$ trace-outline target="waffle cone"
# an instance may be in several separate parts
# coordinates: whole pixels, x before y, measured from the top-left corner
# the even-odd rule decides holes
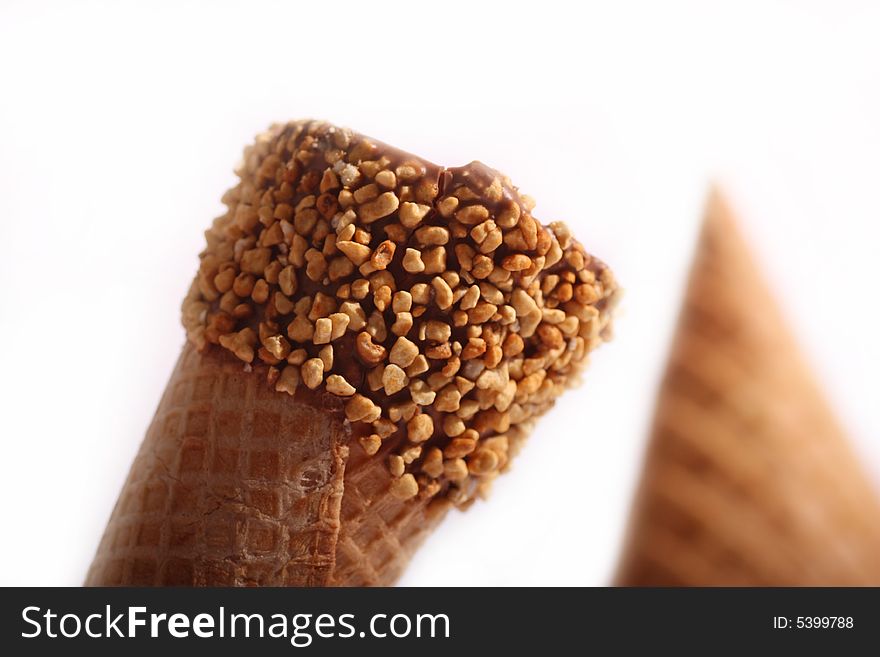
[[[875,493],[849,449],[846,438],[804,362],[722,199],[716,193],[710,200],[676,336],[659,397],[645,469],[617,582],[627,585],[880,585],[880,512]]]
[[[382,458],[363,458],[360,446],[352,443],[338,399],[328,394],[298,394],[294,398],[267,387],[264,372],[244,372],[240,361],[215,347],[202,354],[186,343],[114,509],[86,580],[87,585],[315,586],[388,585],[396,581],[416,547],[444,515],[445,503],[419,499],[402,502],[389,493],[390,474]]]

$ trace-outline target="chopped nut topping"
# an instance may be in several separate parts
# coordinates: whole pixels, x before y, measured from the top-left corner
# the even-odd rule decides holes
[[[352,302],[343,302],[340,306],[340,311],[346,314],[349,318],[348,329],[355,331],[359,331],[366,325],[366,316],[360,304]]]
[[[391,191],[382,193],[379,197],[372,201],[361,206],[358,212],[359,217],[364,223],[368,224],[387,216],[394,212],[399,207],[399,201],[396,195]]]
[[[297,290],[297,283],[296,272],[293,266],[289,265],[280,271],[278,282],[282,292],[289,297],[293,295]]]
[[[532,266],[532,262],[530,258],[523,254],[514,254],[503,258],[502,265],[507,271],[522,271],[527,269]]]
[[[407,424],[408,438],[410,442],[417,443],[423,442],[430,438],[433,432],[433,422],[430,416],[426,414],[420,414],[413,417]]]
[[[396,175],[392,171],[384,170],[377,173],[375,177],[376,183],[387,189],[394,189],[397,183]]]
[[[372,421],[378,418],[380,409],[369,399],[359,394],[355,394],[347,404],[345,410],[347,419],[352,422],[361,420],[368,421]]]
[[[371,456],[377,453],[381,446],[381,438],[376,434],[371,434],[371,435],[359,438],[359,442],[366,453]]]
[[[432,279],[431,283],[435,293],[435,300],[439,308],[443,310],[447,309],[452,305],[453,299],[453,293],[447,282],[443,278],[436,276]]]
[[[419,273],[425,271],[425,265],[422,259],[421,252],[415,249],[407,248],[402,263],[404,270],[410,273]]]
[[[355,388],[348,383],[341,375],[334,374],[327,377],[326,386],[327,390],[333,394],[339,396],[352,396],[355,392]]]
[[[268,337],[263,343],[265,347],[273,357],[282,360],[286,359],[290,352],[290,343],[281,335]]]
[[[269,287],[267,282],[263,279],[258,279],[253,288],[251,295],[252,300],[257,304],[261,304],[265,303],[269,295]]]
[[[406,202],[401,205],[400,210],[399,217],[402,225],[407,228],[412,228],[420,223],[430,210],[430,206],[410,202]]]
[[[426,226],[415,231],[416,238],[420,245],[424,246],[439,245],[444,245],[448,243],[449,239],[449,229],[439,226]]]
[[[426,323],[426,329],[425,333],[427,338],[439,342],[446,342],[451,336],[451,328],[448,323],[432,320]]]
[[[382,362],[385,359],[387,351],[383,346],[372,343],[372,337],[368,332],[363,332],[358,334],[356,341],[356,350],[361,359],[368,364],[374,364]]]
[[[377,198],[379,191],[376,184],[368,184],[356,190],[353,194],[355,202],[362,204]]]
[[[396,341],[390,352],[389,357],[390,362],[401,367],[406,367],[410,365],[419,353],[419,349],[415,344],[405,337],[401,336]]]
[[[326,344],[330,342],[332,331],[332,321],[328,318],[321,318],[316,321],[313,337],[313,342],[317,345]]]
[[[401,455],[391,455],[389,458],[389,470],[393,477],[401,477],[405,471],[405,461]]]
[[[219,344],[233,353],[237,357],[246,363],[250,363],[254,357],[254,350],[253,348],[256,343],[256,336],[252,328],[247,327],[238,332],[219,336]]]
[[[422,464],[422,471],[430,477],[437,478],[441,476],[443,472],[443,455],[440,449],[432,447],[428,452]]]
[[[446,272],[446,249],[442,246],[437,246],[432,248],[427,249],[422,252],[421,258],[424,265],[424,274],[441,274]]]
[[[301,316],[297,316],[288,326],[287,331],[288,335],[294,342],[303,343],[310,341],[314,333],[314,327],[307,317]]]
[[[395,243],[389,240],[384,240],[376,249],[372,256],[370,261],[373,267],[378,270],[383,270],[392,262],[396,247]]]
[[[320,358],[324,365],[324,372],[329,372],[333,367],[333,362],[334,358],[333,349],[332,345],[328,344],[321,348],[318,353],[318,357]]]
[[[400,454],[403,459],[405,465],[408,465],[412,463],[421,456],[422,450],[422,446],[416,445],[418,446],[414,446],[406,448]]]
[[[452,481],[460,481],[466,478],[468,474],[468,470],[466,462],[461,457],[444,461],[444,475]]]
[[[472,206],[467,206],[455,212],[455,218],[462,223],[466,225],[472,225],[484,222],[489,216],[489,212],[486,207],[479,205],[470,205]]]
[[[345,312],[340,312],[338,313],[332,313],[329,317],[331,327],[330,340],[332,341],[341,338],[344,334],[350,322],[350,318]]]
[[[419,354],[406,369],[407,375],[413,377],[428,371],[430,367],[426,357],[422,354]]]
[[[340,250],[354,265],[359,266],[363,264],[369,260],[371,256],[371,251],[368,246],[351,241],[342,241],[336,243],[336,248]]]
[[[402,500],[406,500],[415,497],[418,493],[419,488],[415,478],[410,472],[397,479],[392,480],[390,490],[394,496]]]
[[[281,372],[275,384],[276,391],[283,392],[293,395],[300,381],[300,370],[295,367],[285,367]]]
[[[269,248],[256,248],[244,252],[239,263],[242,271],[253,274],[262,275],[263,271],[268,265],[272,256],[272,250]]]
[[[411,313],[407,312],[398,312],[395,321],[391,328],[392,333],[399,336],[404,336],[409,332],[413,325],[413,318]]]
[[[490,449],[480,449],[472,454],[467,463],[469,472],[475,475],[484,475],[492,472],[496,470],[499,464],[499,458],[497,453]]]
[[[323,382],[324,362],[319,358],[313,358],[306,361],[301,367],[301,372],[302,380],[308,388],[313,389],[317,388]]]
[[[401,390],[408,385],[409,379],[403,370],[398,366],[394,364],[390,364],[385,367],[382,378],[384,388],[386,395],[392,395]]]
[[[395,292],[393,299],[393,310],[395,313],[408,312],[412,309],[412,296],[409,292],[403,291]]]
[[[356,438],[367,455],[387,454],[392,493],[403,499],[426,500],[439,495],[462,505],[502,470],[534,421],[577,376],[591,351],[609,336],[611,312],[621,294],[608,267],[585,252],[565,225],[557,221],[544,228],[531,214],[535,203],[516,189],[506,177],[478,163],[446,170],[349,131],[318,122],[305,121],[276,126],[245,151],[239,184],[224,197],[228,210],[207,232],[208,245],[182,311],[188,337],[199,349],[224,348],[250,368],[259,368],[275,391],[293,395],[300,385],[342,397],[347,421],[359,425]],[[399,431],[402,438],[383,450],[383,441]]]

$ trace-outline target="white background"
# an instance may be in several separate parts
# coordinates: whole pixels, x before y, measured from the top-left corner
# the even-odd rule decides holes
[[[583,387],[559,402],[488,502],[451,516],[417,556],[403,584],[604,584],[613,570],[658,381],[709,180],[724,182],[790,318],[875,479],[880,480],[878,249],[880,206],[880,5],[868,2],[707,2],[523,3],[387,2],[244,3],[4,2],[0,10],[0,396],[2,410],[0,584],[80,584],[113,504],[184,339],[178,310],[203,244],[202,232],[217,213],[242,147],[272,121],[308,116],[328,118],[448,166],[480,159],[503,170],[538,200],[537,217],[567,220],[587,247],[613,266],[627,291],[614,342],[597,352]]]

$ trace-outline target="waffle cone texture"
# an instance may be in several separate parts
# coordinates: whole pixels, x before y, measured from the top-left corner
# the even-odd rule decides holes
[[[660,392],[641,488],[631,521],[629,541],[618,574],[619,585],[699,586],[704,585],[880,585],[880,507],[873,491],[850,450],[846,438],[801,357],[723,199],[715,192],[709,202],[704,227],[699,241],[677,333]]]
[[[390,585],[397,579],[415,549],[445,514],[446,500],[400,500],[389,493],[390,475],[381,459],[351,459],[360,446],[352,445],[337,401],[330,395],[291,398],[267,388],[264,375],[246,371],[228,353],[212,348],[202,355],[188,342],[180,357],[119,498],[86,579],[87,586],[135,585],[258,586],[332,586]]]

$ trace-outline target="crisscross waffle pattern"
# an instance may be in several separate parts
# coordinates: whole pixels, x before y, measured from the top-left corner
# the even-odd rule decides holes
[[[381,463],[381,459],[364,459],[360,464],[346,468],[345,489],[341,510],[341,528],[337,544],[336,563],[330,584],[341,586],[386,586],[396,581],[420,544],[442,519],[451,505],[444,499],[426,500],[420,499],[400,500],[388,491],[389,479],[387,466],[376,467],[377,462]]]
[[[92,585],[325,585],[332,571],[338,530],[347,440],[338,415],[294,400],[267,388],[264,377],[242,371],[241,364],[221,353],[198,354],[188,343],[180,358],[117,503],[85,583]]]
[[[394,584],[418,546],[442,518],[450,505],[445,501],[400,500],[389,492],[389,470],[383,458],[363,458],[349,464],[349,436],[338,407],[319,407],[271,390],[262,372],[244,372],[240,362],[218,349],[201,355],[188,343],[178,362],[124,486],[86,580],[86,585],[307,586],[358,586]]]

